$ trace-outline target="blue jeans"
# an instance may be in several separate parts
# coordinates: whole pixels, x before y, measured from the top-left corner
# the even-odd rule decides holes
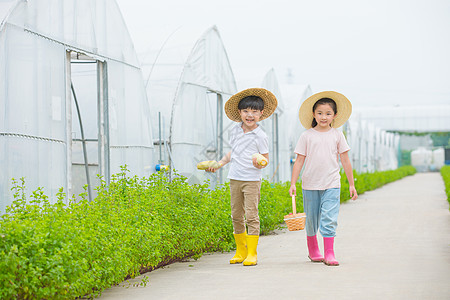
[[[322,237],[334,237],[336,234],[337,222],[340,204],[340,188],[331,188],[333,189],[319,190],[303,190],[303,199],[304,211],[306,214],[306,230],[307,236],[313,236],[317,234],[318,228]]]

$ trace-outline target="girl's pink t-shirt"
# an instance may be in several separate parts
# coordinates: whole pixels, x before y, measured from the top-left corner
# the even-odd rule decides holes
[[[340,188],[340,177],[339,154],[351,150],[342,132],[334,128],[326,132],[320,132],[312,128],[302,133],[295,148],[294,153],[306,156],[302,178],[302,188],[306,190],[323,190],[331,188]]]

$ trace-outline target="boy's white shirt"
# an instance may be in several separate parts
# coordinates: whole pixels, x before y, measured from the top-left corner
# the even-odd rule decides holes
[[[323,190],[331,188],[340,188],[340,176],[339,155],[350,150],[350,148],[342,132],[332,127],[328,132],[320,132],[312,128],[302,133],[295,148],[294,153],[306,156],[305,161],[304,170],[302,176],[302,188],[306,190]]]
[[[251,156],[255,153],[265,154],[269,153],[268,137],[258,124],[257,128],[245,134],[242,128],[242,123],[239,123],[231,129],[230,134],[231,155],[230,164],[230,168],[228,174],[228,179],[231,179],[243,181],[260,181],[262,177],[262,170],[254,167]]]

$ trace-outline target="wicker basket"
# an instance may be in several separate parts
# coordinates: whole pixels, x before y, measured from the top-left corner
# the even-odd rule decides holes
[[[293,212],[292,214],[286,215],[284,216],[284,220],[286,223],[289,231],[295,231],[304,229],[305,225],[306,214],[304,213],[296,213],[296,207],[295,196],[292,196],[292,200]]]

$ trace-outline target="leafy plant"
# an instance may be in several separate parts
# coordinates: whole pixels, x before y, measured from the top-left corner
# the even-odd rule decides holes
[[[229,185],[225,184],[213,190],[208,188],[208,183],[193,185],[188,184],[185,177],[176,174],[171,181],[161,172],[144,178],[128,176],[128,170],[124,166],[119,174],[113,175],[108,186],[102,179],[97,191],[98,195],[94,201],[88,202],[86,192],[64,204],[65,195],[61,189],[53,205],[41,188],[27,196],[24,179],[13,180],[13,203],[0,218],[0,299],[71,299],[82,296],[96,297],[106,288],[142,273],[187,257],[197,258],[207,251],[228,251],[235,247],[232,232]],[[260,209],[261,234],[266,234],[283,224],[283,216],[292,211],[289,193],[289,182],[272,184],[267,181],[262,181]],[[358,192],[376,188],[384,184],[415,172],[413,167],[405,167],[397,170],[370,174],[355,174]],[[348,198],[348,186],[344,174],[342,184],[342,199]],[[303,212],[303,201],[300,192],[297,199],[297,212]],[[297,190],[301,192],[301,186],[298,182]]]
[[[374,173],[364,173],[358,174],[354,171],[353,176],[354,174],[355,187],[359,195],[367,191],[376,189],[386,184],[416,173],[416,169],[411,166],[404,166],[395,170],[372,172]],[[341,203],[350,200],[349,189],[349,185],[345,173],[342,172],[341,177]]]
[[[446,165],[442,167],[441,166],[440,172],[444,181],[447,198],[447,199],[450,204],[450,165]],[[450,206],[449,209],[450,211]]]

